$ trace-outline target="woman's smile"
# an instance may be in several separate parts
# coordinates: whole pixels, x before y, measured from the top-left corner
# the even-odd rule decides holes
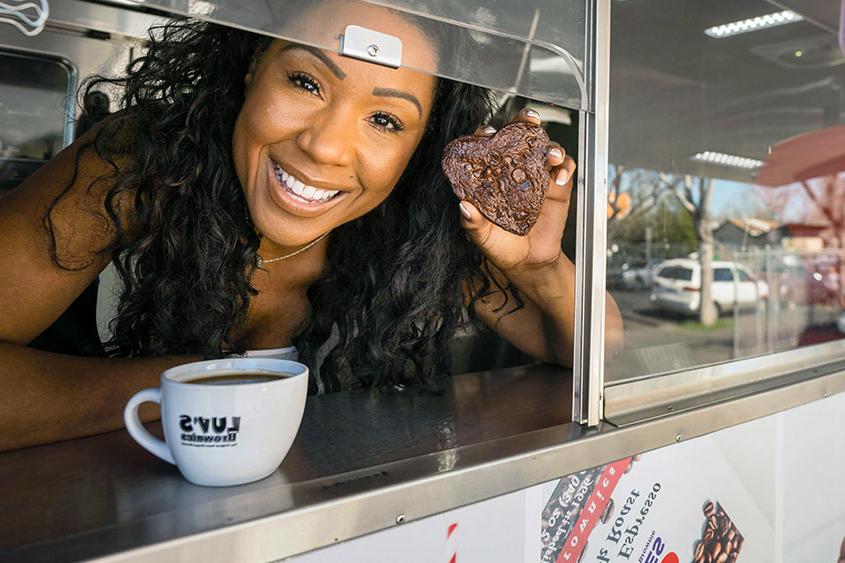
[[[321,214],[330,209],[351,195],[349,191],[338,186],[331,186],[312,180],[307,176],[288,167],[285,167],[268,157],[268,185],[271,199],[284,210],[292,214],[304,217],[313,217]]]

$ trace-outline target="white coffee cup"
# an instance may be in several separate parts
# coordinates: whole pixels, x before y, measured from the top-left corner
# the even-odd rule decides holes
[[[138,443],[153,454],[176,466],[187,480],[197,485],[212,486],[228,486],[246,483],[265,478],[276,470],[292,445],[302,419],[307,391],[308,367],[295,361],[263,358],[232,358],[191,363],[168,369],[161,374],[160,387],[142,390],[131,398],[123,411],[127,430]],[[138,407],[145,402],[160,403],[165,441],[158,440],[145,429],[138,417]],[[243,381],[244,374],[257,374],[254,380]]]

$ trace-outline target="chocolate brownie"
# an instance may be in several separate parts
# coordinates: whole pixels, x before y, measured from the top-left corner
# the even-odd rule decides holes
[[[517,235],[526,235],[537,220],[551,179],[545,168],[546,152],[549,147],[549,137],[542,127],[524,122],[515,122],[504,127],[491,137],[463,136],[449,143],[445,149],[442,160],[442,167],[457,197],[475,205],[484,216],[502,228]]]

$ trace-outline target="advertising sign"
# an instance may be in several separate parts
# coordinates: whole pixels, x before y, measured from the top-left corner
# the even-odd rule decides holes
[[[744,563],[810,561],[845,561],[845,480],[841,476],[845,461],[845,395],[839,395],[705,436],[567,475],[546,483],[293,558],[296,563],[339,561],[378,563],[594,563]]]

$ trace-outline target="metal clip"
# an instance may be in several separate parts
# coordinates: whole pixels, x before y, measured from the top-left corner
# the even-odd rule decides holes
[[[341,40],[341,55],[374,63],[393,68],[400,68],[402,59],[402,41],[397,37],[379,32],[355,25],[347,25]]]

